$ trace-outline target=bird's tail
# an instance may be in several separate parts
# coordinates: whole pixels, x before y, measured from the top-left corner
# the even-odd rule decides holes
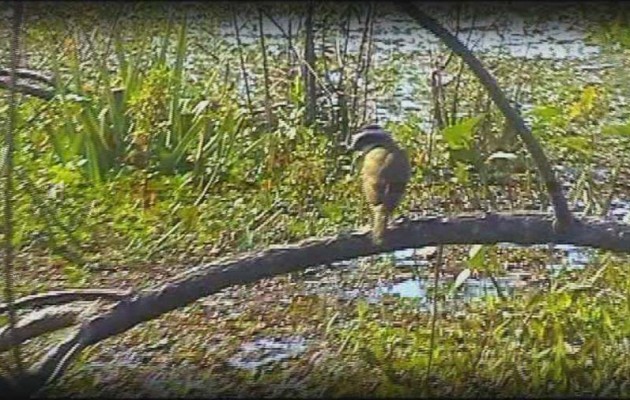
[[[384,205],[381,204],[373,206],[373,220],[372,237],[375,244],[379,245],[383,243],[383,239],[387,224],[388,216],[386,211]]]

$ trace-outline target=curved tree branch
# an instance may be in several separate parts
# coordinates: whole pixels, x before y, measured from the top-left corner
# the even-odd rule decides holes
[[[485,69],[480,61],[466,47],[459,39],[442,26],[434,19],[427,15],[410,2],[399,2],[398,7],[426,29],[437,36],[454,52],[462,58],[489,92],[492,99],[508,121],[512,125],[523,141],[534,161],[544,182],[553,205],[557,223],[554,227],[561,232],[569,228],[573,221],[573,217],[570,211],[565,197],[562,192],[561,186],[556,179],[549,162],[542,148],[531,132],[518,112],[510,105],[509,101],[503,93],[492,75]]]
[[[50,86],[56,86],[56,82],[53,78],[38,71],[21,68],[18,68],[16,71],[17,78],[24,79],[31,79]],[[10,76],[10,70],[2,68],[0,68],[0,77],[6,76]]]
[[[29,84],[16,84],[14,88],[16,92],[21,93],[39,98],[45,100],[51,100],[55,95],[55,91],[45,89],[35,85]],[[0,88],[6,89],[10,89],[9,79],[5,77],[0,77]]]
[[[16,92],[34,96],[44,100],[51,100],[55,95],[55,91],[50,89],[46,89],[38,85],[27,83],[16,83],[14,87]],[[54,79],[38,71],[23,69],[17,69],[15,73],[16,77],[21,80],[30,80],[50,86],[56,86]],[[10,72],[8,69],[0,68],[0,88],[7,89],[7,90],[11,89],[10,76]]]
[[[77,304],[72,305],[52,306],[32,313],[18,322],[13,332],[15,343],[12,343],[13,340],[10,334],[8,326],[0,329],[0,353],[7,350],[17,343],[21,343],[44,334],[75,325],[85,313],[85,307]]]
[[[86,301],[103,300],[118,301],[130,296],[132,292],[128,290],[110,289],[75,289],[71,290],[53,291],[23,297],[14,301],[13,306],[15,309],[30,308],[62,304],[77,301]],[[0,303],[0,314],[8,311],[8,305],[4,303]]]
[[[277,275],[298,271],[308,267],[328,264],[338,261],[390,251],[444,244],[490,244],[506,242],[524,245],[555,243],[560,244],[571,244],[630,253],[630,226],[593,218],[575,221],[567,230],[561,233],[553,228],[553,216],[540,213],[463,215],[448,218],[442,217],[425,217],[396,224],[386,234],[386,243],[381,247],[374,247],[368,230],[330,237],[308,239],[293,245],[273,246],[266,250],[227,258],[193,268],[158,288],[140,291],[135,296],[122,300],[106,312],[87,320],[62,343],[50,350],[29,375],[29,379],[35,376],[40,383],[54,381],[80,352],[84,348],[121,333],[141,323],[155,318],[230,286],[246,284]]]

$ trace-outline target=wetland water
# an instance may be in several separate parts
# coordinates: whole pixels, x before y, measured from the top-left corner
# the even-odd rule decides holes
[[[522,59],[524,63],[535,60],[547,60],[559,66],[566,62],[579,63],[592,75],[606,66],[610,62],[603,56],[599,46],[588,42],[589,28],[598,20],[607,18],[612,11],[609,6],[590,4],[576,5],[572,7],[556,4],[483,3],[465,4],[461,10],[458,24],[454,5],[447,3],[427,5],[426,10],[448,27],[451,32],[458,32],[459,39],[477,54],[483,54],[505,58]],[[420,116],[423,121],[429,121],[429,78],[432,70],[431,55],[444,49],[437,38],[408,17],[384,4],[379,4],[373,28],[373,53],[372,68],[396,64],[399,75],[393,94],[370,96],[369,101],[373,106],[369,113],[379,120],[401,121],[412,115]],[[263,25],[269,51],[273,53],[287,51],[285,35],[292,27],[295,31],[298,20],[295,16],[281,15],[274,16],[274,23],[264,18]],[[254,14],[242,13],[241,18],[244,24],[240,32],[241,44],[254,47],[259,46],[258,21]],[[358,53],[361,44],[364,22],[352,18],[349,28],[348,52]],[[224,21],[219,26],[220,35],[230,43],[235,43],[235,31],[230,21]],[[340,36],[331,35],[326,46],[330,51],[344,43]],[[339,74],[332,70],[329,76],[331,82],[338,82]],[[445,85],[452,78],[446,75],[442,78]],[[522,104],[526,110],[529,104]]]

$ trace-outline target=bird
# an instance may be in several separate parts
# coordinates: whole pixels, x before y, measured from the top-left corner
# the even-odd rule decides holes
[[[378,124],[370,124],[365,126],[352,136],[347,146],[349,150],[361,153],[363,161],[360,173],[364,197],[370,205],[373,213],[372,236],[374,244],[379,245],[383,244],[385,232],[389,218],[402,199],[412,174],[411,167],[406,151],[397,145],[390,132],[383,130]]]

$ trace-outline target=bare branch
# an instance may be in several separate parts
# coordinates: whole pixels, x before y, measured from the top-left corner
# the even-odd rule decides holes
[[[33,80],[38,81],[47,85],[54,86],[56,85],[55,81],[52,77],[48,76],[41,72],[33,70],[25,69],[16,69],[16,77],[20,79],[29,79]],[[7,69],[0,68],[0,77],[10,76],[10,71]]]
[[[64,305],[62,306],[55,306],[36,311],[19,321],[15,328],[14,335],[16,343],[22,343],[28,340],[47,333],[68,327],[77,323],[85,311],[85,307],[76,305]],[[0,330],[0,352],[8,350],[16,344],[12,342],[9,332],[8,325]]]
[[[531,132],[518,112],[510,105],[509,101],[503,93],[492,75],[485,69],[480,61],[463,45],[459,39],[418,8],[409,2],[398,3],[399,8],[410,16],[418,23],[441,39],[449,48],[463,59],[490,93],[493,100],[508,121],[515,129],[525,144],[534,161],[545,184],[553,205],[557,223],[555,227],[561,232],[568,229],[573,221],[573,217],[568,207],[566,199],[546,157],[542,148]]]
[[[40,98],[44,100],[51,100],[55,96],[55,92],[51,90],[44,89],[40,87],[34,85],[28,84],[15,84],[15,92],[26,94]],[[0,88],[7,89],[11,88],[8,77],[0,77]]]
[[[55,95],[55,91],[30,83],[15,83],[15,91],[21,93],[34,96],[46,100],[51,100]],[[26,79],[36,81],[54,87],[55,83],[54,79],[38,71],[23,69],[17,69],[15,74],[18,79],[22,80]],[[10,78],[10,71],[0,67],[0,88],[7,89],[11,89]]]
[[[315,80],[326,94],[330,100],[333,98],[332,94],[326,87],[325,82],[323,82],[311,65],[306,61],[292,43],[289,36],[281,25],[263,8],[261,8],[262,13],[268,18],[281,33],[285,39],[287,39],[290,48],[293,52],[297,60],[301,63],[303,67],[307,68]],[[299,26],[298,29],[299,32]]]
[[[26,296],[16,300],[14,304],[15,309],[29,308],[62,304],[77,301],[86,301],[103,300],[118,301],[131,296],[131,290],[107,289],[71,289],[73,290],[54,291]],[[0,313],[5,313],[8,309],[8,305],[0,302]]]
[[[252,283],[261,279],[338,261],[390,251],[444,244],[467,244],[471,243],[488,244],[507,242],[525,245],[554,243],[559,244],[571,244],[630,253],[630,226],[618,224],[594,218],[575,221],[567,231],[560,233],[553,229],[553,216],[540,213],[463,215],[448,218],[442,217],[426,217],[395,224],[386,234],[386,243],[380,248],[374,247],[368,230],[330,237],[308,239],[294,245],[274,246],[266,250],[223,259],[216,262],[195,267],[159,288],[140,291],[134,298],[123,300],[106,312],[84,322],[82,327],[61,344],[50,351],[40,362],[34,374],[44,381],[52,382],[55,376],[59,376],[81,349],[123,332],[138,324],[155,318],[230,286]]]
[[[81,341],[81,331],[77,329],[72,332],[62,343],[54,347],[43,357],[41,361],[28,371],[27,376],[32,383],[38,383],[29,388],[22,389],[31,393],[36,393],[43,389],[46,384],[52,383],[59,377],[60,377],[73,360],[87,344]]]

